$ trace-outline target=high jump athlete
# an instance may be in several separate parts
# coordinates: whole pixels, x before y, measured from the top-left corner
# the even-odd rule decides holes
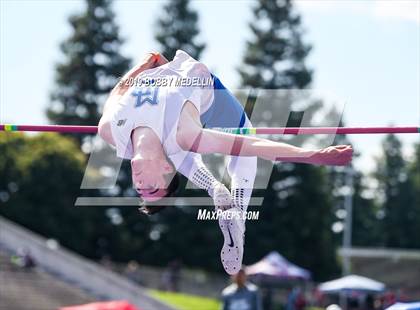
[[[113,90],[107,100],[99,126],[99,135],[110,144],[115,146],[118,157],[131,159],[133,184],[144,201],[156,201],[171,194],[174,189],[173,175],[176,170],[188,177],[193,183],[208,191],[215,201],[215,206],[227,210],[223,212],[246,211],[249,203],[256,173],[257,157],[268,160],[325,165],[347,165],[351,160],[353,151],[350,145],[333,146],[318,150],[309,150],[261,138],[224,133],[210,129],[217,127],[253,127],[239,102],[208,69],[205,65],[190,57],[186,52],[178,50],[173,60],[169,61],[157,53],[149,54],[144,62],[130,70]],[[236,274],[240,269],[242,264],[245,224],[243,219],[234,216],[219,218],[219,224],[224,237],[224,244],[221,251],[221,261],[227,273]],[[227,169],[231,179],[231,187],[230,196],[225,186],[216,180],[201,161],[201,154],[217,153],[229,156]],[[195,78],[199,81],[211,81],[211,83],[195,86],[185,86],[182,82],[186,78]],[[144,208],[152,214],[154,206]],[[129,83],[132,78],[136,79],[134,84]]]

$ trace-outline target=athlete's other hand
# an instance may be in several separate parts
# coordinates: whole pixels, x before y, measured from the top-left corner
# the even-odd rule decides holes
[[[143,70],[145,70],[157,67],[165,64],[169,62],[161,53],[157,52],[151,52],[147,54],[146,55],[140,63],[135,68],[143,67]]]
[[[353,154],[353,150],[351,145],[339,145],[335,146],[332,146],[318,150],[310,158],[312,164],[322,165],[343,166],[347,165],[351,162]]]
[[[134,79],[142,73],[143,71],[157,67],[162,65],[168,63],[168,61],[163,55],[158,52],[151,52],[147,53],[143,59],[126,73],[117,84],[112,91],[110,97],[117,96],[117,98],[125,94],[125,93],[131,86],[135,85]]]
[[[158,52],[154,52],[152,53],[153,57],[154,65],[155,67],[163,65],[169,62],[166,58],[165,56]]]

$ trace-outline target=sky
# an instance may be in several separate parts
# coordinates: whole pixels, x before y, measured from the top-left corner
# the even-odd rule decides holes
[[[306,32],[304,39],[314,47],[308,59],[308,66],[314,70],[314,80],[311,88],[320,93],[330,94],[345,101],[344,118],[347,126],[420,126],[420,1],[414,0],[332,0],[298,0],[294,2],[302,18]],[[77,0],[50,1],[46,0],[0,0],[0,123],[31,124],[46,124],[45,110],[49,101],[49,95],[54,86],[54,65],[63,59],[58,45],[72,33],[67,17],[84,9],[84,2]],[[238,69],[245,51],[245,43],[251,36],[248,25],[252,20],[252,11],[255,1],[232,0],[228,1],[196,0],[190,4],[198,11],[200,18],[200,40],[207,44],[201,60],[222,79],[227,87],[234,89],[239,85]],[[156,19],[160,16],[165,1],[118,0],[113,4],[121,34],[126,41],[121,52],[136,61],[149,51],[158,50],[158,46],[153,37]],[[352,136],[351,140],[361,154],[355,163],[360,168],[370,172],[374,167],[373,157],[380,153],[380,143],[384,136],[371,135],[367,136]],[[413,142],[419,142],[419,135],[402,136],[406,157],[411,155]]]

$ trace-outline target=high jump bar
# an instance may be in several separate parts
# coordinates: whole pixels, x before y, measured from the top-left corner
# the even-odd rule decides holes
[[[420,127],[258,127],[254,128],[211,128],[211,129],[229,133],[245,135],[298,135],[333,134],[395,134],[420,133]],[[0,131],[31,132],[47,132],[70,133],[95,134],[98,132],[98,126],[92,126],[60,125],[28,125],[0,124]]]

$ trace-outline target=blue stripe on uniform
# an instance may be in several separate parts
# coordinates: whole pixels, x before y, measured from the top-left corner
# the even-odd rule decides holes
[[[201,122],[205,128],[226,127],[243,127],[246,119],[246,115],[243,107],[239,101],[235,97],[221,82],[216,76],[212,75],[214,82],[214,99],[210,107],[201,117]]]

